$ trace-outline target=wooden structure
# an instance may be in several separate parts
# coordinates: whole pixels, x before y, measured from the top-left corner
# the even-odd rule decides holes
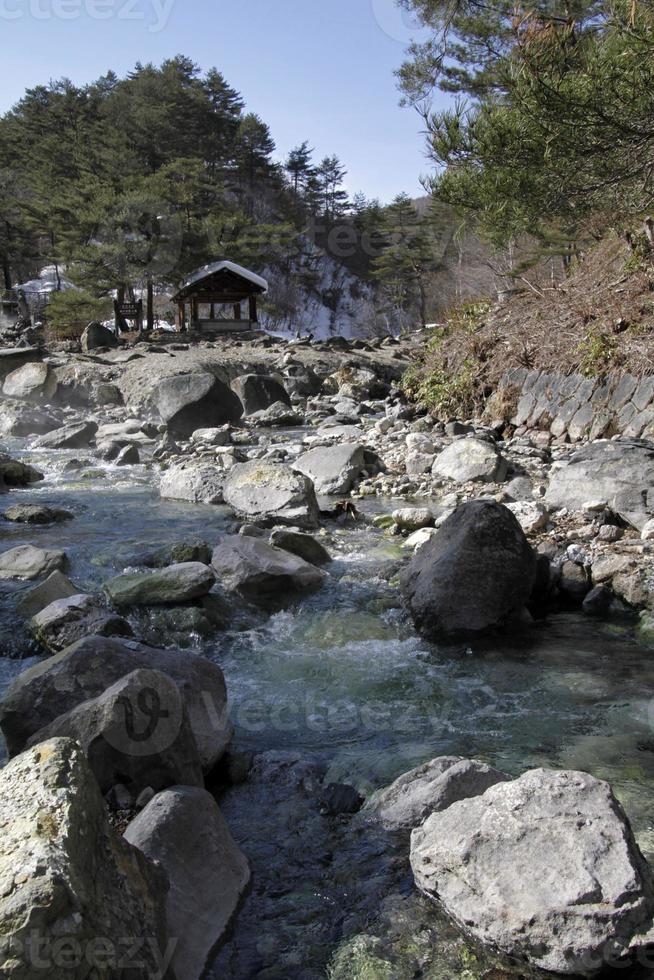
[[[219,261],[201,268],[186,279],[173,299],[178,305],[178,330],[188,329],[209,334],[252,330],[258,323],[257,298],[267,292],[268,285],[266,280],[252,272],[230,261]],[[247,315],[243,316],[243,304],[247,301]],[[225,316],[224,309],[229,306],[229,315]]]
[[[129,321],[134,321],[134,328],[140,332],[143,330],[143,301],[139,300],[136,302],[121,302],[118,300],[114,300],[114,312],[117,331],[125,331],[129,330]]]

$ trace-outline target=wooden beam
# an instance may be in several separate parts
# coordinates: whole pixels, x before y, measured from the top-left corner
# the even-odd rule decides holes
[[[252,323],[258,323],[257,308],[257,299],[256,294],[249,297],[249,317]]]

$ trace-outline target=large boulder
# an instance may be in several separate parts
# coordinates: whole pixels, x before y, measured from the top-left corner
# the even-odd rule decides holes
[[[565,507],[571,510],[581,510],[583,504],[592,501],[605,501],[611,510],[640,530],[654,514],[654,444],[645,441],[622,439],[615,441],[590,443],[574,453],[567,462],[562,463],[552,470],[545,500],[550,507]]]
[[[84,594],[77,594],[57,599],[35,614],[30,622],[30,627],[36,638],[46,649],[53,653],[60,652],[84,637],[92,635],[129,637],[133,635],[131,627],[126,620],[102,606],[95,596]]]
[[[12,372],[5,378],[2,390],[4,395],[9,398],[37,403],[50,400],[54,395],[57,389],[57,379],[55,373],[49,365],[43,362],[34,362],[24,365]]]
[[[118,681],[96,698],[82,703],[67,713],[60,716],[33,736],[27,744],[32,745],[57,737],[72,738],[80,744],[103,794],[119,783],[125,785],[136,798],[142,790],[149,787],[157,791],[182,783],[191,786],[203,786],[202,766],[182,694],[173,680],[162,672],[151,670],[137,670]]]
[[[106,583],[103,588],[111,603],[118,608],[126,608],[138,606],[173,605],[201,598],[209,593],[215,584],[215,575],[208,566],[197,561],[171,565],[167,568],[141,573],[125,573],[117,576]]]
[[[293,464],[294,468],[311,479],[317,493],[327,495],[348,493],[365,468],[365,452],[361,445],[355,443],[316,448],[300,456]]]
[[[224,503],[223,488],[225,480],[225,471],[212,464],[189,461],[171,467],[162,474],[160,486],[160,494],[162,498],[167,499],[215,505]]]
[[[60,980],[86,980],[91,976],[107,976],[108,948],[123,965],[118,977],[161,976],[161,959],[166,957],[165,903],[167,886],[164,873],[110,827],[99,788],[79,746],[70,739],[54,739],[34,747],[8,764],[0,773],[0,956],[2,976],[8,980],[35,980],[40,976]]]
[[[643,941],[643,934],[650,931],[649,942],[653,941],[654,887],[651,872],[636,845],[625,814],[607,784],[584,773],[535,770],[514,781],[496,784],[482,795],[456,803],[444,811],[430,816],[421,828],[413,830],[411,841],[411,864],[418,889],[439,903],[454,920],[477,940],[545,970],[568,975],[592,975]]]
[[[295,555],[271,546],[263,539],[244,536],[230,536],[222,539],[213,553],[212,564],[222,585],[229,591],[234,591],[260,604],[283,603],[290,595],[317,590],[322,585],[327,577],[326,573]]]
[[[221,380],[209,373],[196,373],[185,375],[177,375],[165,378],[159,382],[154,391],[153,399],[158,412],[172,434],[187,439],[199,428],[216,427],[228,422],[235,422],[242,416],[243,410],[241,403],[235,393]]]
[[[273,531],[270,537],[270,544],[275,547],[289,552],[314,565],[320,566],[331,563],[332,559],[329,553],[322,543],[310,535],[290,529],[278,528]]]
[[[81,593],[79,589],[66,575],[59,571],[54,571],[42,582],[28,589],[21,594],[17,604],[17,612],[26,618],[33,617],[52,603],[58,600],[76,596]]]
[[[421,825],[429,815],[446,809],[455,802],[483,794],[490,786],[509,780],[508,776],[484,763],[459,757],[444,756],[436,758],[400,776],[394,783],[372,795],[366,804],[365,813],[377,819],[387,828],[392,830],[411,829]]]
[[[45,434],[61,426],[62,422],[59,416],[54,414],[49,410],[43,407],[36,407],[17,403],[11,406],[7,405],[7,411],[2,413],[4,417],[0,420],[0,430],[4,434],[20,437]]]
[[[200,980],[211,952],[223,936],[250,879],[248,863],[231,836],[229,829],[213,797],[205,790],[181,786],[159,793],[130,824],[125,833],[126,840],[163,868],[170,882],[166,908],[168,935],[178,938],[172,964],[176,980]]]
[[[63,551],[51,549],[42,549],[29,545],[22,545],[0,554],[0,580],[8,580],[29,581],[48,576],[56,570],[63,570],[67,565],[67,558]]]
[[[183,696],[204,769],[208,770],[221,758],[231,738],[232,727],[228,717],[226,687],[223,674],[218,665],[202,656],[172,648],[160,649],[145,646],[134,641],[90,636],[22,673],[15,680],[0,703],[0,728],[5,736],[8,752],[12,756],[21,751],[31,736],[57,718],[84,702],[97,697],[118,680],[138,669],[158,670],[166,674],[175,682]]]
[[[449,517],[438,532],[420,548],[401,577],[401,586],[404,598],[419,631],[429,638],[472,636],[502,625],[521,612],[531,594],[536,579],[536,557],[516,519],[506,507],[489,500],[477,500],[462,505]]]
[[[432,469],[433,475],[460,483],[475,481],[500,483],[505,479],[507,474],[507,464],[497,448],[492,444],[483,440],[474,438],[464,438],[455,441],[436,457]]]
[[[84,330],[80,338],[80,343],[82,351],[86,353],[90,352],[98,348],[117,348],[119,345],[119,340],[115,333],[98,321],[92,321]]]
[[[97,423],[93,421],[87,421],[78,423],[70,423],[37,438],[34,444],[36,448],[57,449],[75,449],[88,447],[90,443],[94,438],[98,429]]]
[[[44,478],[44,474],[32,467],[23,463],[12,459],[4,453],[0,453],[0,491],[9,489],[26,487],[33,483],[42,481]]]
[[[317,526],[319,513],[313,485],[307,477],[282,464],[258,461],[234,465],[226,478],[223,490],[224,500],[236,513],[253,520],[266,520],[278,523],[311,528]]]
[[[238,397],[243,407],[244,414],[248,416],[269,408],[276,403],[282,403],[287,406],[291,407],[291,400],[282,382],[275,377],[251,374],[247,374],[236,378],[231,385],[232,389]]]
[[[66,510],[45,505],[29,504],[16,504],[7,509],[2,516],[6,520],[11,522],[38,525],[44,525],[62,523],[75,517],[72,513]]]

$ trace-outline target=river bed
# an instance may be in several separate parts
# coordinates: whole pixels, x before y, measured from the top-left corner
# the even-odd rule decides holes
[[[397,541],[361,522],[330,526],[328,545],[335,558],[326,587],[248,628],[229,631],[209,641],[191,636],[189,643],[220,664],[226,674],[237,750],[295,752],[320,762],[327,782],[352,783],[364,796],[421,762],[442,754],[476,757],[514,775],[537,766],[580,768],[609,781],[625,807],[645,855],[654,859],[654,818],[651,803],[654,787],[654,664],[651,651],[637,644],[629,621],[601,625],[576,614],[556,615],[523,635],[474,648],[434,646],[419,638],[401,608],[393,564],[401,553]],[[308,799],[305,814],[290,813],[298,798],[279,789],[268,796],[264,786],[227,792],[220,804],[253,869],[253,886],[226,944],[208,975],[214,980],[309,978],[323,976],[332,951],[344,940],[363,929],[380,904],[385,885],[392,880],[399,901],[411,894],[411,880],[375,837],[318,815]],[[72,510],[75,521],[42,529],[0,521],[3,549],[23,543],[64,548],[70,559],[70,575],[83,591],[97,589],[103,581],[163,546],[194,538],[213,544],[235,524],[227,508],[175,504],[158,498],[156,474],[142,466],[120,469],[91,462],[86,478],[62,472],[67,459],[85,454],[32,452],[14,439],[6,448],[46,471],[46,482],[11,496],[21,502],[46,502]],[[17,674],[39,654],[14,611],[16,596],[25,586],[5,583],[0,586],[0,687],[3,691]],[[290,820],[296,839],[275,844],[275,832],[287,834]],[[375,508],[393,508],[393,502],[375,501]]]

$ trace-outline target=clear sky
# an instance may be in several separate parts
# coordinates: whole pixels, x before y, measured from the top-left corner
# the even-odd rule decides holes
[[[351,193],[361,190],[386,202],[401,191],[421,195],[420,176],[429,172],[419,116],[411,109],[401,109],[393,71],[401,65],[409,40],[420,36],[416,25],[390,0],[0,0],[0,112],[19,100],[25,88],[67,75],[77,84],[92,80],[111,69],[122,75],[138,60],[159,62],[178,53],[189,56],[203,68],[217,67],[243,96],[250,111],[257,112],[270,126],[281,157],[306,138],[316,149],[316,158],[336,152],[348,170],[347,187]]]

